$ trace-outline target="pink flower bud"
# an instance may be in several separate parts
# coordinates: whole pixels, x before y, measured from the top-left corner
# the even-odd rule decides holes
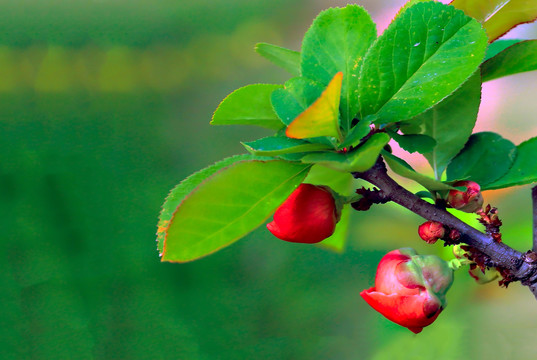
[[[458,187],[466,187],[467,191],[450,190],[447,198],[447,202],[454,208],[465,212],[472,213],[477,211],[482,208],[483,202],[483,198],[481,193],[479,184],[472,181],[459,181],[453,184],[453,186]]]
[[[291,242],[306,243],[317,243],[331,236],[335,230],[336,225],[340,217],[340,211],[337,206],[334,198],[329,188],[322,186],[317,186],[309,184],[301,184],[285,201],[275,212],[273,221],[267,224],[268,230],[275,236],[280,239]]]
[[[425,241],[429,244],[433,244],[437,242],[438,239],[442,238],[445,234],[445,230],[443,224],[438,222],[432,221],[427,221],[419,226],[418,231],[419,236]]]
[[[378,266],[375,281],[375,286],[360,293],[366,302],[388,319],[416,333],[422,332],[423,327],[430,325],[435,320],[446,305],[445,295],[453,281],[453,272],[449,267],[447,262],[434,255],[419,256],[413,249],[404,248],[397,250],[391,251],[382,258]]]

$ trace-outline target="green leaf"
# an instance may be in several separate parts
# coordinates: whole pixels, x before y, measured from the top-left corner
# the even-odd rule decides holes
[[[318,151],[332,149],[328,145],[316,143],[311,143],[305,140],[293,139],[283,136],[275,136],[271,137],[266,137],[250,142],[246,142],[242,143],[248,151],[255,155],[262,156],[275,156],[283,154]]]
[[[409,119],[430,108],[452,93],[466,81],[476,70],[484,56],[487,45],[486,35],[478,22],[452,7],[436,2],[423,2],[410,7],[401,15],[395,19],[367,52],[361,72],[359,89],[361,119],[371,114],[381,124]]]
[[[457,155],[464,146],[471,134],[476,121],[481,99],[481,78],[478,71],[464,84],[454,93],[432,108],[401,126],[401,130],[406,134],[422,134],[427,135],[436,140],[436,145],[432,151],[424,154],[433,169],[435,176],[437,180],[441,179],[443,172],[453,157]]]
[[[492,58],[482,64],[482,71],[483,81],[487,81],[509,75],[535,70],[537,70],[537,40],[530,40],[519,42],[507,48]]]
[[[289,125],[296,117],[302,113],[321,96],[324,89],[323,86],[310,79],[303,77],[291,78],[286,82],[283,89],[278,89],[273,92],[271,96],[271,103],[277,115],[285,125]]]
[[[340,194],[347,196],[352,194],[353,188],[353,176],[349,173],[341,172],[319,165],[314,165],[310,171],[304,182],[316,185],[324,185],[328,186]],[[345,252],[344,251],[347,241],[350,216],[351,210],[349,205],[344,205],[341,215],[341,218],[336,227],[336,229],[333,235],[319,243],[316,245],[322,248],[339,253]]]
[[[305,163],[316,163],[333,169],[338,171],[347,172],[362,172],[367,170],[374,165],[383,147],[389,142],[390,138],[386,133],[375,133],[363,145],[356,149],[346,153],[327,152],[310,154],[303,157],[301,161]]]
[[[243,87],[233,92],[224,99],[214,113],[211,124],[216,125],[254,125],[277,130],[285,126],[279,119],[271,105],[271,95],[274,91],[282,88],[282,85],[254,84]]]
[[[185,262],[194,260],[210,254],[236,241],[261,225],[306,177],[309,166],[280,160],[266,161],[247,160],[236,162],[215,172],[196,187],[183,199],[177,208],[167,228],[162,257],[162,261]]]
[[[338,193],[347,196],[351,195],[353,189],[352,188],[353,176],[348,172],[342,172],[331,169],[321,165],[313,165],[310,170],[307,177],[303,182],[308,183],[315,185],[324,185],[328,186]]]
[[[435,201],[435,199],[431,192],[427,191],[420,191],[415,193],[416,196],[423,199],[430,199],[434,201]]]
[[[487,50],[485,58],[485,61],[490,59],[495,56],[509,47],[525,40],[515,39],[504,39],[502,40],[497,40],[490,44]]]
[[[423,2],[432,1],[430,0],[410,0],[406,2],[403,7],[400,8],[396,16],[397,17],[404,13],[407,9],[413,6],[418,3]]]
[[[472,135],[461,152],[451,161],[447,169],[447,179],[451,181],[456,180],[470,180],[478,183],[482,187],[497,180],[507,173],[515,160],[517,148],[511,141],[505,139],[496,133],[488,132],[481,132]]]
[[[255,51],[259,54],[267,59],[276,65],[280,66],[294,76],[300,76],[300,53],[298,52],[274,45],[266,43],[258,43],[255,47]]]
[[[164,245],[164,241],[168,227],[175,211],[188,194],[194,190],[204,180],[223,168],[227,167],[239,161],[248,161],[256,158],[251,155],[239,155],[227,158],[193,174],[184,180],[173,189],[171,190],[164,203],[159,217],[157,235],[157,243],[159,254],[162,254]]]
[[[517,155],[512,166],[504,176],[492,183],[485,186],[484,189],[497,189],[520,185],[523,185],[537,182],[537,161],[535,161],[535,156],[537,153],[537,136],[522,143],[517,146]]]
[[[333,137],[341,141],[342,136],[339,127],[339,107],[342,79],[342,73],[338,72],[317,100],[290,123],[286,130],[286,135],[291,138],[295,138],[300,139],[318,137],[324,136]]]
[[[382,154],[386,162],[392,171],[397,174],[401,176],[415,181],[423,186],[430,191],[437,191],[448,190],[455,189],[451,186],[424,175],[417,172],[407,163],[404,160],[397,157],[386,151],[382,151]]]
[[[368,13],[362,8],[356,5],[349,5],[344,8],[332,8],[321,12],[305,35],[302,45],[301,58],[301,65],[302,75],[327,85],[336,73],[343,72],[343,81],[340,106],[341,116],[341,126],[345,134],[350,129],[352,120],[358,112],[357,80],[363,58],[367,50],[376,38],[376,27]]]
[[[462,10],[468,15],[473,17],[483,24],[486,31],[491,42],[504,34],[514,27],[520,24],[530,22],[537,18],[537,2],[530,0],[454,0],[449,4],[455,7]]]
[[[422,154],[427,153],[433,150],[436,145],[436,141],[430,136],[421,134],[417,134],[401,135],[395,132],[391,131],[389,133],[392,138],[406,151],[410,153],[418,152]]]
[[[353,126],[345,138],[343,142],[339,147],[340,149],[358,146],[362,139],[371,132],[371,122],[362,118],[355,126]]]

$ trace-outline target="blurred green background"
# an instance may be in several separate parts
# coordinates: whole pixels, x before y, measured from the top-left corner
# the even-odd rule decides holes
[[[315,247],[286,243],[273,238],[263,227],[234,245],[204,259],[188,264],[159,263],[155,240],[156,224],[160,206],[170,189],[189,174],[224,157],[245,152],[238,141],[255,139],[266,132],[258,129],[208,126],[216,105],[232,90],[250,83],[282,83],[289,76],[253,53],[254,43],[262,41],[298,49],[304,33],[318,11],[345,1],[277,0],[158,0],[75,1],[1,0],[0,5],[0,218],[3,236],[0,246],[1,268],[0,359],[274,359],[487,359],[532,357],[537,307],[531,293],[515,283],[507,291],[492,284],[477,287],[463,270],[456,274],[455,285],[448,295],[449,306],[434,324],[417,336],[377,315],[359,296],[359,291],[373,285],[376,265],[384,253],[397,247],[414,246],[419,252],[450,256],[441,245],[425,246],[415,234],[421,219],[392,205],[379,206],[366,213],[354,214],[348,251],[340,256]],[[488,118],[479,120],[478,128],[501,131],[517,143],[535,134],[535,102],[526,94],[535,92],[535,73],[492,82],[487,94],[495,100]],[[529,247],[531,233],[529,187],[521,187],[509,192],[485,194],[501,211],[505,241],[523,251]],[[359,2],[381,23],[387,23],[404,1],[367,1]],[[534,25],[522,29],[522,36],[537,38]]]

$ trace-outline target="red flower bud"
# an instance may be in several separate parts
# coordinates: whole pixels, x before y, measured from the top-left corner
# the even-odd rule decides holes
[[[322,186],[317,186],[309,184],[301,184],[285,201],[277,210],[274,215],[274,220],[266,225],[268,229],[274,236],[280,239],[291,242],[306,243],[317,243],[331,236],[340,217],[340,213],[335,200],[329,188]]]
[[[451,190],[448,195],[447,202],[454,208],[466,212],[471,213],[476,211],[482,208],[483,202],[483,198],[481,193],[479,184],[472,181],[459,181],[453,184],[453,186],[458,187],[466,187],[467,191]]]
[[[360,293],[366,302],[388,319],[416,333],[422,332],[423,327],[430,325],[437,317],[446,305],[445,295],[453,281],[453,272],[449,267],[447,262],[434,255],[423,256],[417,255],[414,249],[405,248],[391,251],[382,258],[378,266],[375,282],[375,286]]]
[[[445,230],[443,224],[438,222],[432,221],[427,221],[419,226],[418,231],[419,236],[425,241],[430,244],[435,244],[438,239],[442,238],[445,234]]]

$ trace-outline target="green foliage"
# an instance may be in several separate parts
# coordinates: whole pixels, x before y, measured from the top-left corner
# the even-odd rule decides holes
[[[410,153],[418,152],[423,154],[432,151],[436,144],[436,140],[430,136],[421,134],[417,134],[401,135],[393,131],[388,132],[392,138],[406,151]]]
[[[449,185],[424,175],[417,172],[407,163],[404,160],[397,157],[386,151],[383,151],[382,154],[385,160],[392,171],[401,176],[415,181],[430,191],[434,192],[435,191],[450,190],[454,188]]]
[[[519,41],[518,42],[500,52],[482,64],[482,71],[483,81],[487,81],[506,76],[523,72],[531,71],[537,69],[537,40]]]
[[[273,92],[271,96],[271,103],[279,118],[284,124],[288,125],[299,115],[303,112],[320,97],[324,87],[310,79],[303,77],[297,77],[291,79],[286,82],[283,89],[278,89]]]
[[[476,182],[481,186],[485,186],[504,176],[512,166],[516,156],[516,146],[510,141],[503,138],[498,134],[490,132],[481,132],[472,135],[461,152],[452,160],[447,169],[447,177],[449,181],[462,180],[470,180]]]
[[[216,125],[255,125],[272,129],[277,130],[283,127],[283,125],[275,113],[270,102],[270,97],[274,90],[281,88],[281,85],[256,84],[243,87],[233,92],[224,99],[215,112],[212,119],[211,124]]]
[[[509,170],[505,175],[494,182],[490,183],[483,188],[487,189],[497,189],[527,184],[537,182],[537,163],[535,160],[535,154],[537,154],[537,137],[534,137],[518,145],[517,148],[515,161]]]
[[[314,151],[329,150],[330,146],[318,143],[311,143],[305,140],[296,139],[292,139],[285,136],[273,136],[263,138],[250,142],[244,142],[243,144],[248,151],[255,155],[262,156],[275,156],[283,154],[306,152]]]
[[[454,8],[435,2],[427,2],[415,4],[394,20],[368,51],[361,70],[359,92],[362,118],[373,115],[378,123],[386,123],[409,119],[427,110],[453,92],[475,72],[484,56],[487,44],[487,38],[479,23]]]
[[[167,228],[162,257],[163,261],[185,262],[194,260],[212,253],[234,242],[249,233],[263,223],[302,181],[306,177],[309,166],[278,160],[263,161],[245,160],[236,162],[214,173],[197,186],[180,204],[173,215]],[[175,189],[180,192],[181,185]]]
[[[515,39],[503,39],[501,40],[497,40],[490,44],[487,50],[484,61],[486,61],[497,55],[499,53],[503,51],[509,47],[518,43],[525,40]]]
[[[404,124],[401,128],[405,134],[421,134],[430,136],[436,141],[436,145],[433,150],[424,154],[433,169],[436,179],[439,180],[448,164],[451,160],[464,146],[471,134],[477,118],[481,97],[481,79],[479,73],[476,73],[460,88],[450,96],[429,110]]]
[[[355,125],[347,135],[342,143],[340,144],[339,149],[341,149],[358,146],[363,138],[371,132],[371,122],[367,120],[362,119]]]
[[[281,67],[287,71],[294,76],[300,76],[300,53],[298,52],[274,45],[266,43],[257,43],[255,49],[256,52],[270,61],[275,64]]]
[[[165,239],[168,228],[175,212],[183,200],[206,179],[222,169],[231,165],[239,161],[244,161],[254,159],[254,157],[247,155],[239,155],[228,158],[195,173],[184,180],[173,189],[170,192],[162,208],[159,218],[157,233],[158,250],[161,255],[163,252]]]
[[[342,141],[342,135],[339,126],[339,109],[342,81],[342,73],[338,71],[330,82],[316,101],[297,117],[292,122],[287,128],[286,135],[292,138],[296,138],[300,139],[327,136]]]
[[[358,5],[329,9],[320,13],[304,36],[300,52],[265,43],[256,44],[256,52],[295,76],[281,85],[258,84],[245,86],[230,94],[215,111],[211,124],[241,124],[262,126],[276,131],[276,135],[242,143],[254,157],[226,160],[188,178],[173,191],[164,206],[158,232],[159,247],[165,261],[189,261],[204,256],[232,243],[261,224],[304,178],[312,164],[315,170],[306,181],[341,189],[341,193],[351,193],[352,179],[350,173],[367,171],[376,163],[381,153],[391,170],[424,186],[432,197],[455,188],[441,180],[446,169],[448,180],[471,179],[485,187],[533,181],[533,173],[519,173],[522,166],[515,161],[516,147],[498,135],[490,133],[472,134],[481,100],[481,75],[486,80],[537,68],[534,41],[502,40],[488,46],[488,37],[478,19],[491,31],[512,22],[515,17],[504,13],[504,7],[491,14],[488,5],[483,10],[491,19],[476,17],[471,0],[454,0],[455,7],[432,1],[411,0],[407,3],[380,37],[376,33],[376,27],[368,13]],[[383,149],[392,138],[407,152],[423,154],[433,168],[435,179],[415,171],[408,163]],[[344,250],[350,207],[345,206],[341,220],[334,235],[319,245],[337,251]],[[516,159],[528,168],[523,152]],[[505,6],[519,6],[514,1]],[[259,160],[254,156],[267,156]]]
[[[305,35],[303,40],[301,65],[302,75],[327,85],[337,72],[343,72],[343,80],[340,109],[341,113],[341,126],[345,134],[350,129],[352,120],[358,112],[358,84],[357,80],[365,53],[376,37],[376,27],[368,13],[361,7],[354,5],[349,5],[344,8],[332,8],[321,12]]]
[[[369,138],[362,146],[349,152],[333,152],[315,153],[309,154],[301,158],[302,162],[307,163],[320,164],[338,171],[347,172],[362,172],[367,170],[374,165],[381,151],[391,138],[385,133],[376,133]]]

